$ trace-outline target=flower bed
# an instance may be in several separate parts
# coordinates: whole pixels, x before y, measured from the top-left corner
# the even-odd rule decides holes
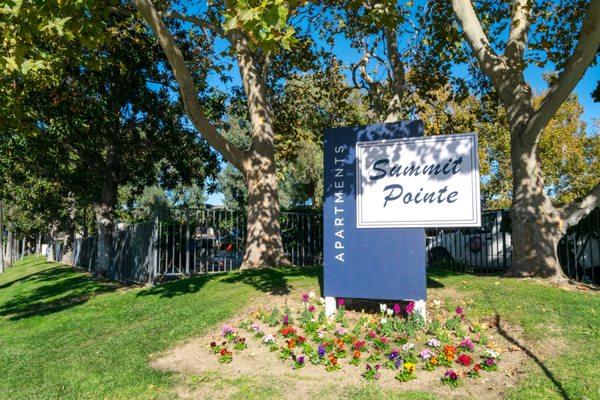
[[[473,380],[485,373],[492,373],[499,368],[500,352],[497,346],[488,339],[483,325],[469,320],[463,308],[457,307],[453,312],[436,316],[427,322],[414,312],[414,303],[381,304],[378,314],[347,315],[343,299],[339,299],[337,313],[329,319],[325,315],[323,298],[318,300],[313,292],[301,295],[301,305],[293,311],[286,306],[282,311],[277,307],[255,311],[235,327],[224,326],[221,331],[221,340],[210,342],[210,347],[220,363],[232,363],[236,354],[246,349],[248,340],[254,340],[263,345],[291,369],[299,370],[309,363],[330,372],[342,369],[359,374],[366,380],[379,380],[383,374],[392,374],[399,382],[406,382],[417,378],[421,371],[439,373],[439,382],[454,388],[469,380]]]

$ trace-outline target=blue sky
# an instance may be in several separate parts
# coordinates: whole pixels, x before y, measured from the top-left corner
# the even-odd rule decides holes
[[[600,65],[595,65],[587,70],[583,77],[576,87],[574,91],[577,95],[584,109],[583,120],[586,121],[588,134],[598,134],[595,129],[594,124],[594,120],[600,120],[600,103],[595,103],[591,97],[591,93],[594,89],[598,80],[600,80]],[[354,63],[360,58],[360,54],[350,46],[348,40],[340,36],[336,38],[336,42],[333,49],[336,56],[343,62],[348,65]],[[541,93],[548,87],[543,78],[543,73],[553,71],[552,65],[550,65],[542,69],[533,65],[526,69],[525,73],[525,77],[536,93]],[[240,85],[240,79],[234,66],[232,79],[229,83],[225,84],[215,77],[211,78],[211,83],[220,89],[227,90]],[[223,197],[221,193],[214,193],[208,196],[207,202],[214,205],[223,203]],[[455,69],[457,74],[465,74],[464,69],[459,66]],[[224,43],[218,43],[217,47],[224,46]]]

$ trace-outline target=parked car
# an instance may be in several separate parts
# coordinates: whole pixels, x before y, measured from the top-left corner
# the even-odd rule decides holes
[[[428,264],[433,265],[442,261],[456,261],[461,262],[471,269],[502,270],[509,266],[512,258],[512,247],[507,225],[507,211],[500,210],[482,213],[482,224],[480,228],[441,228],[434,231],[427,230],[427,243],[426,247]]]
[[[440,262],[461,263],[469,272],[490,272],[504,270],[512,265],[512,247],[510,230],[510,219],[506,210],[485,212],[482,215],[482,228],[439,229],[427,230],[427,259],[429,266]],[[600,228],[596,219],[590,219],[594,223],[582,224],[569,230],[567,235],[560,241],[557,249],[559,260],[564,271],[567,275],[584,282],[600,284]]]

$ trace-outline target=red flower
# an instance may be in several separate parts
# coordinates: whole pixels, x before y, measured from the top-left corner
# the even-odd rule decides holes
[[[300,336],[297,338],[297,342],[300,344],[304,343],[306,342],[306,338],[302,336]]]
[[[471,357],[466,354],[462,354],[457,358],[457,362],[462,365],[464,366],[468,366],[471,365],[472,360]]]
[[[473,369],[475,372],[479,372],[481,369],[481,365],[478,363],[474,365]]]
[[[367,343],[363,340],[359,341],[356,341],[354,344],[354,349],[357,350],[361,350],[366,344]]]

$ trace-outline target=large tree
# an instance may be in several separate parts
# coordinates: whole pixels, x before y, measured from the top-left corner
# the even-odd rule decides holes
[[[539,160],[540,142],[547,126],[595,58],[600,40],[600,1],[569,1],[558,4],[549,1],[517,0],[509,2],[479,1],[475,5],[469,0],[452,0],[452,8],[473,57],[505,109],[509,128],[512,175],[512,200],[511,213],[513,232],[513,264],[508,273],[515,276],[536,276],[560,281],[565,279],[557,257],[557,243],[569,227],[574,225],[600,204],[600,183],[596,185],[587,195],[562,206],[555,205],[546,190],[545,178]],[[524,70],[532,63],[539,65],[555,65],[558,73],[539,103],[535,101],[533,90],[524,77]],[[437,28],[445,34],[444,40],[457,42],[458,36],[444,17],[449,17],[443,3],[431,2],[431,15],[437,22]]]
[[[270,64],[279,57],[282,49],[288,49],[296,41],[294,28],[290,24],[289,16],[297,4],[276,0],[260,2],[235,1],[227,2],[218,1],[209,3],[207,10],[196,6],[192,14],[184,14],[186,7],[181,5],[170,10],[164,10],[156,7],[151,0],[134,0],[135,5],[156,36],[167,57],[178,84],[180,93],[188,116],[193,125],[220,155],[243,174],[248,192],[247,221],[247,236],[242,268],[254,268],[280,265],[288,263],[283,247],[279,222],[280,209],[276,179],[273,117],[269,96],[268,77]],[[215,123],[205,116],[198,98],[198,90],[185,59],[165,21],[174,19],[189,23],[192,34],[203,35],[225,44],[226,49],[220,53],[234,58],[237,64],[246,100],[251,129],[251,142],[249,150],[240,149],[223,136]]]

